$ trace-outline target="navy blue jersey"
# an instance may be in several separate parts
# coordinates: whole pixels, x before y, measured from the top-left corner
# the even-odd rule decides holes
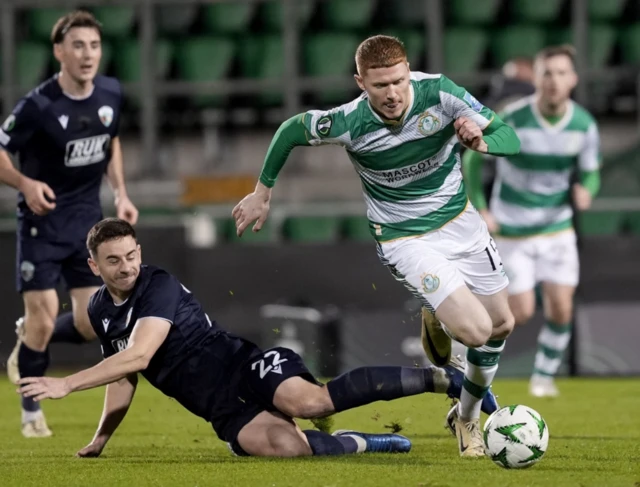
[[[120,83],[116,79],[99,75],[94,80],[94,91],[85,99],[74,99],[63,93],[56,75],[43,83],[20,100],[9,117],[5,120],[0,131],[0,147],[19,157],[20,169],[23,174],[30,178],[45,182],[51,187],[56,195],[56,209],[48,215],[55,221],[57,215],[72,207],[71,213],[78,213],[78,207],[82,207],[82,211],[91,213],[86,218],[97,220],[101,217],[99,193],[101,182],[111,157],[111,140],[117,137],[123,96]],[[27,216],[31,213],[26,206],[23,195],[18,194],[18,215]]]
[[[218,401],[223,396],[221,389],[228,381],[229,377],[245,358],[239,351],[244,348],[253,349],[253,344],[227,334],[211,321],[191,292],[182,285],[176,277],[157,267],[144,265],[131,294],[124,303],[117,306],[104,285],[90,299],[88,310],[91,323],[100,341],[105,359],[125,349],[136,321],[146,317],[156,317],[171,323],[169,334],[142,374],[149,382],[165,394],[174,398],[191,412],[209,421]]]

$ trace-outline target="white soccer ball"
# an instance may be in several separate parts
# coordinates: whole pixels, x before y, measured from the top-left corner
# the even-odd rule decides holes
[[[513,405],[499,409],[489,416],[484,425],[484,441],[487,455],[498,465],[504,468],[526,468],[538,462],[544,455],[548,447],[549,435],[549,430],[545,421],[538,412],[526,406],[520,405]]]

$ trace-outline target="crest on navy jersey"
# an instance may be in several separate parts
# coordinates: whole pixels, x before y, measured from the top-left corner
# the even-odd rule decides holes
[[[102,106],[98,111],[98,113],[100,120],[105,126],[105,127],[109,127],[113,120],[113,113],[114,115],[113,109],[109,106]]]

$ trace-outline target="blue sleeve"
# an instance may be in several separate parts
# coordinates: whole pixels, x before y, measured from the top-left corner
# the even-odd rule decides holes
[[[29,140],[35,131],[39,128],[41,121],[41,114],[39,109],[35,102],[29,98],[22,98],[17,104],[12,112],[2,125],[0,129],[0,147],[10,153],[15,154],[21,150]]]
[[[166,320],[173,324],[175,319],[182,296],[183,289],[182,286],[176,278],[167,273],[160,273],[152,276],[149,284],[140,300],[140,307],[138,313],[138,319],[149,317],[154,317]]]

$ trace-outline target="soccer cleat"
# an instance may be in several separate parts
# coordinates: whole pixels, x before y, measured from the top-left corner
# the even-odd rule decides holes
[[[49,428],[47,424],[43,413],[41,411],[35,418],[22,424],[22,433],[24,437],[29,438],[38,438],[51,437],[53,433]]]
[[[370,452],[373,453],[408,453],[411,449],[412,445],[409,439],[401,435],[395,434],[377,434],[363,433],[350,430],[336,430],[331,436],[352,436],[358,444],[358,453]]]
[[[24,337],[25,332],[24,323],[24,318],[22,317],[16,321],[16,329],[17,341],[7,361],[7,374],[11,383],[16,384],[20,378],[20,375],[18,365],[18,358],[20,346]]]
[[[446,393],[450,399],[460,399],[464,380],[465,363],[458,356],[452,356],[448,365],[441,367],[446,371],[448,378],[449,376],[450,384]],[[490,388],[483,399],[481,409],[486,414],[491,414],[499,408],[497,400]]]
[[[459,448],[460,456],[470,458],[485,457],[485,449],[480,426],[479,419],[474,419],[467,422],[463,421],[456,412],[453,421]]]
[[[432,364],[442,367],[448,364],[451,358],[452,346],[451,339],[443,329],[442,325],[435,315],[423,307],[422,310],[422,345],[428,358]]]
[[[556,385],[553,377],[533,374],[530,380],[529,389],[530,396],[531,395],[539,398],[550,397],[554,398],[559,396],[559,391]]]

